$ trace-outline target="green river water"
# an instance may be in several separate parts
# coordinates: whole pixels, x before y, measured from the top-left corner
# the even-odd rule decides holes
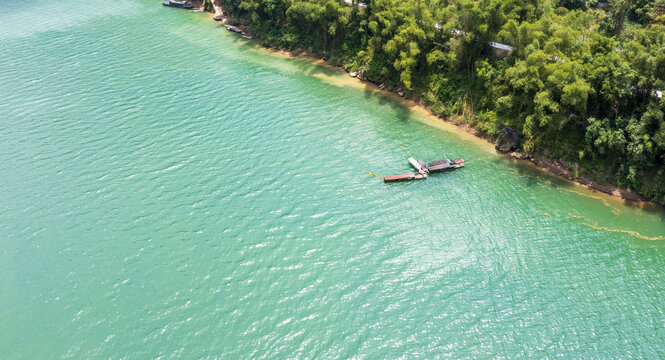
[[[163,7],[158,0],[120,0],[0,1],[0,359],[160,359],[411,358],[665,358],[665,216],[662,210],[636,207],[559,180],[494,153],[488,146],[445,126],[432,126],[430,119],[386,95],[355,85],[346,75],[310,62],[271,54],[211,21],[210,15]],[[410,171],[406,158],[440,159],[444,156],[465,158],[466,168],[412,183],[386,184],[363,170],[387,176]]]

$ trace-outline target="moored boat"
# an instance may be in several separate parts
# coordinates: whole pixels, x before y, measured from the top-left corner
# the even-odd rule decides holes
[[[230,31],[238,33],[242,33],[242,30],[237,27],[230,25],[225,25],[226,29]]]
[[[383,178],[385,183],[392,182],[399,182],[423,179],[427,177],[428,176],[420,174],[406,173],[408,174],[404,174],[389,176],[387,176]]]
[[[408,173],[383,177],[384,182],[397,182],[417,180],[427,178],[429,173],[441,172],[447,170],[460,168],[465,166],[464,159],[460,158],[461,159],[451,160],[447,159],[434,161],[426,165],[422,159],[416,159],[411,156],[408,160],[412,167],[418,171],[418,174],[414,173]],[[371,173],[369,173],[378,177],[378,175]]]
[[[461,168],[465,166],[464,159],[460,159],[452,160],[447,159],[430,162],[427,167],[430,173],[445,171],[446,170]]]
[[[165,6],[168,6],[180,8],[184,8],[189,9],[193,7],[190,2],[186,0],[184,1],[165,0],[161,3]]]
[[[421,159],[416,160],[412,157],[411,156],[408,160],[411,165],[422,175],[427,175],[428,171],[423,160]]]

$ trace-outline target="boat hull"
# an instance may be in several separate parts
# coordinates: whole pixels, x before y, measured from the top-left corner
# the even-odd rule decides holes
[[[162,2],[162,5],[166,6],[179,8],[190,9],[193,7],[189,2],[174,2],[166,0]]]
[[[435,161],[428,164],[428,169],[430,173],[433,173],[460,168],[465,166],[464,159],[458,159],[451,162],[444,160]]]
[[[427,176],[420,174],[406,173],[408,174],[404,174],[389,176],[384,177],[384,182],[388,183],[391,182],[400,182],[416,180],[423,179]]]

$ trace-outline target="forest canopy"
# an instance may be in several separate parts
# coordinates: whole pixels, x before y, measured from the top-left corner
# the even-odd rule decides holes
[[[389,89],[402,91],[431,108],[434,112],[458,122],[465,122],[491,138],[501,137],[500,126],[506,124],[520,133],[519,151],[524,154],[558,162],[568,167],[575,175],[629,189],[665,204],[665,96],[665,0],[453,0],[345,0],[224,0],[224,6],[235,21],[246,23],[265,45],[304,50],[324,56],[332,63],[342,65],[366,79],[385,84]]]

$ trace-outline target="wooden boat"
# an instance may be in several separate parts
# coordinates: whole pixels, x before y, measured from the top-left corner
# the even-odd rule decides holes
[[[427,178],[429,173],[441,172],[447,170],[460,168],[465,166],[464,159],[451,160],[447,159],[434,161],[426,165],[422,159],[417,159],[410,157],[408,161],[420,174],[410,173],[383,177],[384,182],[399,182],[423,179]]]
[[[384,182],[388,183],[389,182],[399,182],[415,180],[423,179],[427,177],[426,175],[410,173],[406,173],[408,174],[404,174],[389,176],[384,177]]]
[[[189,1],[187,0],[183,1],[167,0],[163,0],[162,4],[165,6],[168,6],[180,8],[186,8],[188,9],[193,7]]]
[[[441,172],[447,170],[455,169],[460,168],[465,166],[464,159],[460,159],[452,160],[447,159],[430,162],[427,167],[430,173]]]
[[[234,26],[230,25],[225,25],[226,29],[230,31],[238,33],[242,33],[242,30]]]
[[[424,175],[428,173],[429,172],[423,160],[421,159],[417,160],[412,157],[411,156],[408,160],[411,165],[422,175]]]

